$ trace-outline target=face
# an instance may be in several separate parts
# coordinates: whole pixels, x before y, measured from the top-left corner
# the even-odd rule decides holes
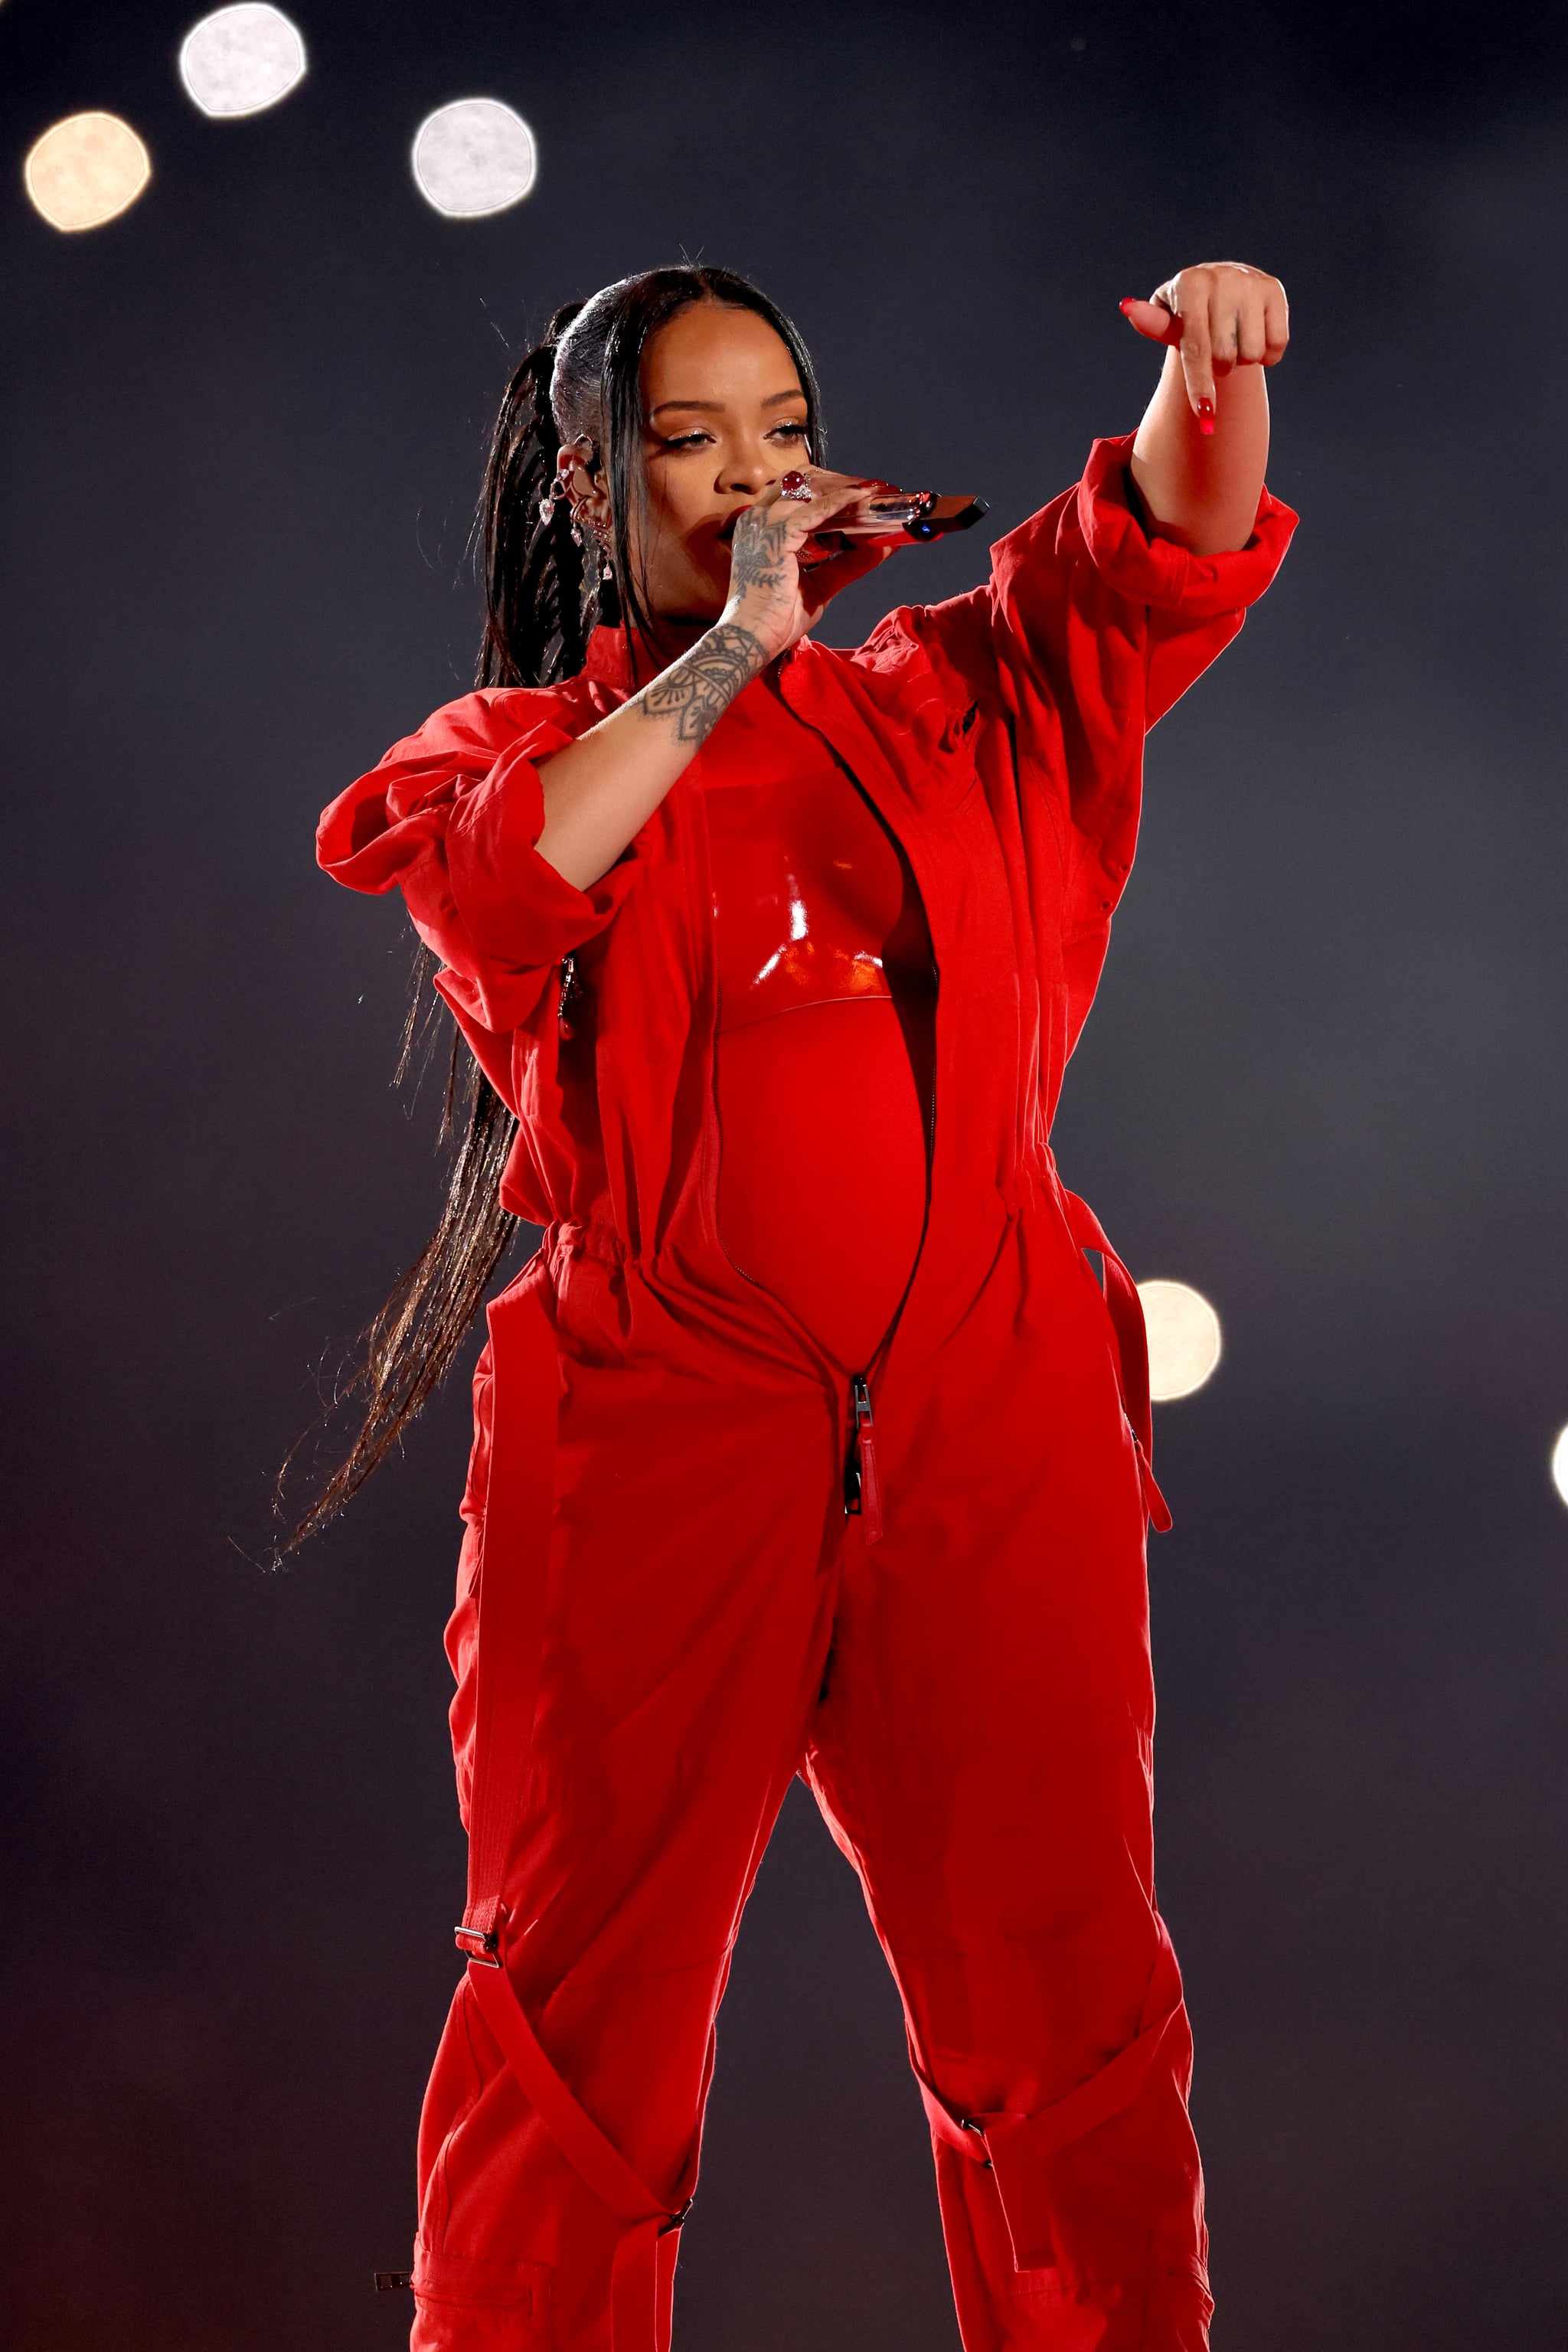
[[[707,624],[721,613],[729,593],[730,538],[738,512],[785,472],[812,462],[805,432],[806,402],[789,349],[770,324],[752,312],[705,302],[687,309],[653,336],[643,356],[644,457],[648,510],[645,525],[634,527],[633,552],[645,575],[648,608],[658,620]],[[580,470],[574,481],[599,528],[608,524],[607,488],[602,471],[592,480]]]

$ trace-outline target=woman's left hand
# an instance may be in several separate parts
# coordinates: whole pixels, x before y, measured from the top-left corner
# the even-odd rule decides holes
[[[1158,287],[1147,301],[1130,297],[1120,307],[1140,335],[1179,351],[1187,400],[1202,431],[1214,430],[1216,381],[1240,367],[1275,365],[1284,354],[1289,339],[1289,307],[1282,283],[1258,268],[1230,261],[1184,268]]]

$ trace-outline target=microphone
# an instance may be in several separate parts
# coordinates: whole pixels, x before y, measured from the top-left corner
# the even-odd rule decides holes
[[[873,543],[918,544],[971,527],[987,512],[987,502],[971,495],[902,490],[889,483],[874,482],[867,485],[873,494],[858,512],[837,518],[822,530],[812,534],[813,543],[832,553],[851,546]]]

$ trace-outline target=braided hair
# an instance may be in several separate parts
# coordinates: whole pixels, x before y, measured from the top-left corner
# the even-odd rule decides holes
[[[607,571],[597,583],[586,578],[583,545],[564,502],[552,497],[557,438],[569,438],[556,422],[551,394],[563,337],[585,308],[574,302],[555,312],[542,342],[521,360],[507,386],[493,434],[477,524],[487,605],[475,679],[479,688],[547,685],[576,674],[583,666],[590,626],[603,615],[594,610],[605,584],[614,585]]]
[[[655,635],[638,551],[648,511],[643,455],[642,356],[653,336],[684,310],[703,302],[748,310],[764,319],[789,349],[805,397],[808,444],[814,463],[825,462],[819,394],[809,354],[795,323],[745,278],[722,268],[681,265],[639,273],[554,312],[543,340],[520,362],[507,385],[492,436],[474,534],[486,608],[475,677],[479,688],[552,686],[579,674],[595,625],[620,625],[630,661]],[[448,1372],[521,1221],[501,1207],[498,1191],[519,1125],[455,1033],[440,1126],[441,1141],[456,1139],[446,1199],[436,1230],[365,1330],[344,1396],[363,1400],[358,1428],[345,1454],[274,1555],[279,1561],[334,1517],[397,1442]],[[588,472],[607,471],[612,521],[609,547],[579,539],[567,502],[553,494],[558,446],[586,443]],[[445,1010],[429,987],[434,958],[421,947],[395,1079],[408,1076],[430,1022]],[[278,1475],[279,1510],[296,1446]]]

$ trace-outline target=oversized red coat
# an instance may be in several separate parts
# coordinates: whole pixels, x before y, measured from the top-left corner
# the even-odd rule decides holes
[[[598,631],[583,676],[555,688],[481,690],[441,709],[325,813],[321,862],[353,888],[402,891],[464,1036],[521,1123],[501,1199],[545,1231],[542,1251],[490,1313],[451,1651],[459,1683],[452,1717],[470,1838],[468,1969],[435,2069],[422,2137],[416,2347],[469,2352],[502,2343],[636,2352],[667,2342],[675,2230],[691,2187],[714,2014],[742,1904],[788,1777],[803,1768],[858,1868],[899,1982],[933,2136],[949,2251],[967,2351],[1176,2352],[1207,2342],[1200,2179],[1184,2108],[1189,2044],[1175,1963],[1152,1901],[1144,1522],[1157,1504],[1136,1304],[1094,1221],[1059,1185],[1047,1140],[1065,1067],[1090,1007],[1137,837],[1144,734],[1235,635],[1279,564],[1296,518],[1266,493],[1244,549],[1203,558],[1145,534],[1127,499],[1128,440],[1097,442],[1081,483],[995,544],[989,583],[937,606],[900,608],[853,652],[802,642],[781,666],[784,699],[837,753],[904,848],[923,901],[939,975],[930,1213],[918,1266],[874,1393],[879,1523],[842,1519],[847,1378],[725,1257],[717,1224],[716,971],[703,793],[731,753],[722,719],[614,868],[580,893],[536,854],[544,813],[536,763],[611,711],[628,691],[619,638]],[[558,1017],[563,961],[578,980],[570,1035]]]

